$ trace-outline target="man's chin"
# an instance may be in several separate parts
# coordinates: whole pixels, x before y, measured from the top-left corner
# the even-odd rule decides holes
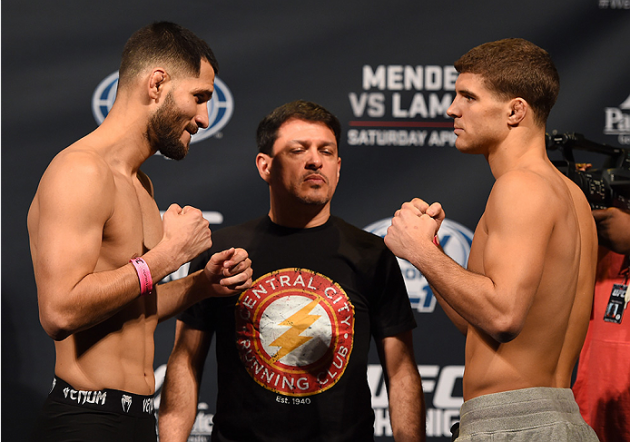
[[[183,148],[178,150],[163,150],[161,149],[157,151],[163,156],[167,158],[172,160],[179,161],[183,159],[187,156],[189,150],[187,146]]]
[[[298,197],[301,202],[306,205],[313,206],[323,206],[327,204],[330,200],[329,196],[313,195],[303,195]]]

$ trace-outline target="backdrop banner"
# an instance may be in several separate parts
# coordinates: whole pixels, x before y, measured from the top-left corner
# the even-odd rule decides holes
[[[260,216],[268,212],[268,189],[255,168],[255,130],[261,118],[278,105],[300,98],[320,103],[339,117],[343,130],[340,155],[343,159],[340,183],[332,205],[333,213],[356,225],[383,237],[393,215],[402,203],[415,197],[441,202],[448,218],[438,235],[448,255],[466,266],[473,234],[494,180],[484,157],[459,154],[447,109],[454,96],[455,60],[477,44],[508,37],[524,37],[549,51],[560,73],[561,92],[547,124],[549,134],[579,134],[598,144],[630,148],[630,0],[532,0],[527,2],[469,1],[427,2],[393,1],[241,2],[114,0],[99,2],[64,0],[60,2],[5,0],[2,5],[2,378],[2,436],[8,440],[25,440],[51,386],[55,360],[53,343],[39,324],[37,300],[25,217],[43,171],[57,153],[98,126],[114,102],[122,46],[134,31],[153,21],[168,20],[186,26],[210,44],[221,66],[209,108],[211,126],[195,135],[188,157],[179,163],[157,155],[146,162],[142,169],[152,178],[160,211],[172,204],[191,205],[204,211],[214,230]],[[422,275],[408,263],[400,261],[418,325],[413,334],[416,361],[422,377],[427,409],[428,441],[449,441],[451,425],[460,419],[465,340],[444,314]],[[206,366],[195,425],[189,441],[210,441],[216,394],[216,369],[213,344]],[[384,378],[374,349],[368,371],[375,414],[375,441],[392,441]],[[156,409],[174,336],[174,319],[158,325],[155,337]],[[186,265],[168,278],[185,276]],[[585,151],[589,162],[600,159]]]

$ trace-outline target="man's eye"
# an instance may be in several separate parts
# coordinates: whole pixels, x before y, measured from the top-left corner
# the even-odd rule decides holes
[[[200,94],[196,95],[195,96],[196,102],[199,104],[205,103],[208,101],[208,97],[204,95],[198,95]]]

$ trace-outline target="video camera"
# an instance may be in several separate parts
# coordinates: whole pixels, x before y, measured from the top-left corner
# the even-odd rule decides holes
[[[586,196],[592,209],[603,209],[611,207],[616,207],[630,211],[630,148],[619,148],[593,142],[586,139],[581,134],[571,133],[558,134],[554,133],[550,135],[546,134],[546,146],[548,151],[560,150],[563,160],[552,160],[553,164],[565,175],[580,187]],[[599,167],[588,168],[575,161],[574,150],[594,153],[604,157],[603,164]]]

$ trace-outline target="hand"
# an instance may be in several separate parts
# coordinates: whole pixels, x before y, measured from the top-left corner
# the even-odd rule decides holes
[[[610,208],[603,210],[593,210],[592,213],[596,222],[599,240],[600,244],[617,253],[626,255],[630,254],[630,213],[625,212],[617,208]]]
[[[183,209],[176,204],[172,204],[165,213],[162,222],[164,232],[161,240],[159,246],[167,248],[167,252],[175,261],[175,269],[196,257],[201,253],[209,249],[212,244],[212,235],[210,230],[208,221],[204,218],[200,210],[190,206],[185,206]]]
[[[436,234],[440,227],[442,222],[445,218],[445,213],[440,203],[435,202],[430,205],[421,199],[415,198],[410,202],[421,214],[425,214],[433,218],[437,223]]]
[[[246,251],[240,248],[233,248],[216,253],[211,257],[204,269],[204,273],[209,280],[213,287],[214,294],[220,296],[228,296],[247,289],[252,286],[252,277],[253,271],[251,267],[251,262]]]
[[[404,203],[401,208],[396,213],[384,239],[387,247],[397,256],[401,258],[413,261],[412,257],[418,247],[425,243],[432,243],[435,236],[442,222],[445,218],[445,213],[439,203],[434,203],[430,205],[421,199],[416,198],[410,202]]]

